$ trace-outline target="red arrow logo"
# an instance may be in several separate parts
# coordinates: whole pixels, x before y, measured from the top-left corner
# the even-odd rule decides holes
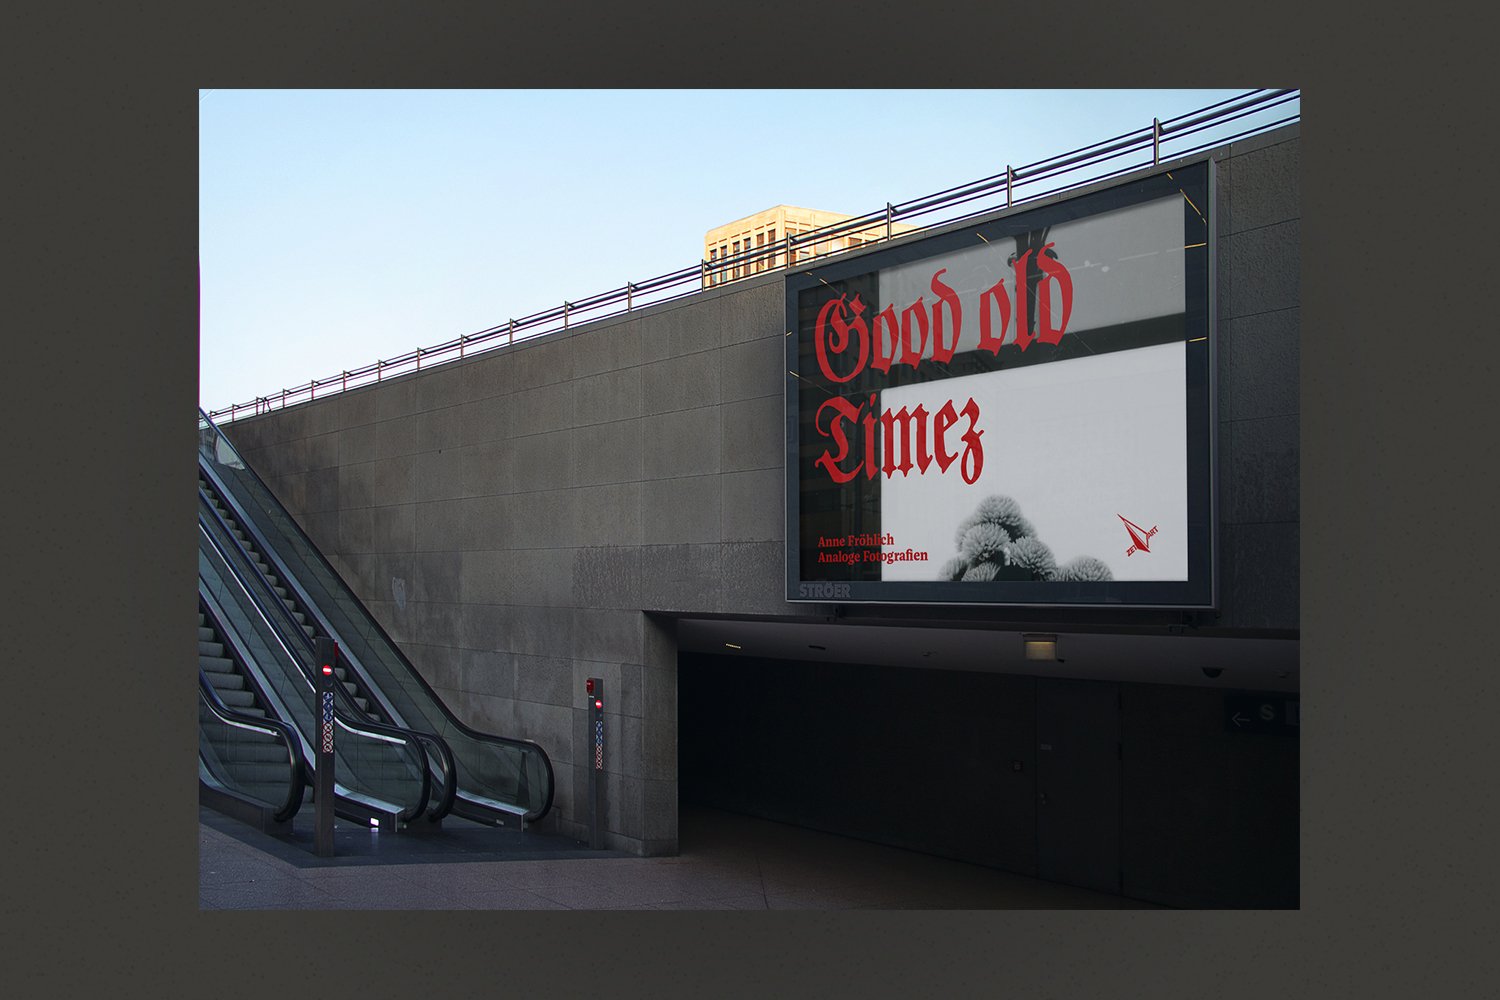
[[[1132,555],[1137,551],[1149,553],[1149,540],[1158,532],[1158,527],[1154,526],[1147,531],[1120,515],[1116,514],[1124,524],[1133,543],[1126,553],[1127,557]]]

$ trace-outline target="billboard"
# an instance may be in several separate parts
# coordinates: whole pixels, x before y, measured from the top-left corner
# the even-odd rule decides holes
[[[1208,161],[955,228],[920,240],[793,273],[787,278],[787,599],[794,601],[1173,607],[1209,607],[1214,602],[1213,345],[1210,311],[1212,228]]]

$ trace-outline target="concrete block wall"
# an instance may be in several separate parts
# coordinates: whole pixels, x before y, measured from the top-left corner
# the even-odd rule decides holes
[[[537,740],[548,750],[558,779],[553,821],[566,833],[585,834],[588,740],[582,694],[585,677],[603,678],[609,743],[606,827],[609,846],[648,854],[676,852],[676,650],[673,632],[642,611],[782,613],[783,292],[780,277],[768,277],[307,404],[228,427],[231,437],[436,690],[465,722],[479,729]]]
[[[803,615],[810,609],[783,601],[783,278],[774,273],[234,424],[226,431],[455,713],[475,728],[538,740],[553,759],[558,782],[554,821],[564,833],[584,834],[587,729],[581,694],[584,677],[604,678],[611,749],[607,797],[609,846],[649,854],[676,852],[676,647],[672,627],[645,613]],[[1229,149],[1219,163],[1218,212],[1220,578],[1223,627],[1285,630],[1298,628],[1298,140],[1294,130]]]
[[[1221,624],[1242,628],[1297,629],[1299,625],[1300,359],[1300,137],[1295,130],[1255,139],[1230,148],[1217,165],[1217,250],[1218,414]]]

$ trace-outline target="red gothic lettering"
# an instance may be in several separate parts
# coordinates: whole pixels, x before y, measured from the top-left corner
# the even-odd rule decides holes
[[[1038,340],[1053,345],[1058,344],[1066,328],[1071,312],[1073,297],[1073,288],[1070,274],[1062,263],[1046,253],[1054,244],[1047,243],[1038,257],[1038,264],[1045,274],[1038,288]],[[1050,284],[1053,280],[1057,283],[1062,304],[1062,321],[1056,328],[1051,326],[1051,312],[1052,298]]]
[[[936,458],[940,472],[946,472],[958,456],[948,451],[946,447],[946,431],[957,422],[958,416],[951,399],[939,410],[935,417],[935,428]]]
[[[979,439],[984,431],[976,430],[980,410],[972,396],[960,412],[969,419],[969,425],[961,437],[965,444],[960,470],[964,482],[971,485],[979,478],[983,468],[983,451]]]
[[[1033,252],[1028,248],[1014,263],[1014,268],[1016,283],[1016,330],[1015,343],[1024,352],[1035,339],[1031,334],[1029,322],[1029,295],[1026,273],[1028,260]]]
[[[938,279],[948,270],[944,268],[937,271],[933,276],[930,283],[931,290],[940,299],[932,307],[933,333],[933,360],[945,364],[952,360],[961,334],[962,310],[957,293],[948,285]],[[952,318],[952,339],[944,343],[944,324],[941,309],[946,306]]]
[[[872,328],[873,340],[873,355],[870,363],[871,367],[883,373],[888,373],[892,362],[896,355],[900,339],[899,323],[894,307],[889,305],[873,318]],[[885,338],[888,331],[889,341]]]
[[[980,334],[979,349],[987,350],[998,356],[1010,318],[1010,300],[1002,277],[990,288],[980,295]],[[992,336],[991,312],[989,306],[990,299],[998,306],[1000,318],[999,336]]]
[[[815,324],[815,350],[820,369],[829,380],[838,383],[850,381],[859,374],[865,365],[869,347],[869,331],[862,317],[865,307],[857,293],[847,308],[854,317],[854,324],[846,324],[844,319],[846,295],[826,302],[820,311]],[[835,374],[830,363],[829,352],[841,354],[850,347],[851,333],[858,336],[858,357],[850,373],[842,377]],[[830,321],[835,335],[830,342],[826,328]]]
[[[972,485],[983,470],[982,431],[977,429],[980,413],[978,405],[971,397],[960,412],[950,399],[934,416],[931,434],[928,429],[929,414],[924,406],[877,413],[875,394],[856,406],[844,397],[832,397],[820,404],[814,424],[819,435],[833,440],[834,449],[827,449],[813,463],[826,471],[835,484],[844,484],[856,478],[862,470],[868,480],[883,472],[890,479],[898,470],[906,477],[913,468],[924,474],[935,460],[943,473],[957,461],[964,480]],[[843,467],[851,456],[849,429],[862,423],[865,450],[862,461]],[[964,445],[961,457],[947,446],[946,433],[959,422],[960,415],[968,417],[968,428],[959,436]],[[823,417],[825,409],[832,414],[825,428]],[[883,437],[883,448],[877,448],[877,434]]]
[[[849,454],[849,444],[843,425],[844,420],[852,422],[858,418],[860,408],[855,407],[842,397],[831,397],[819,406],[815,416],[815,425],[820,435],[827,437],[831,435],[837,448],[837,454],[831,456],[827,450],[813,463],[824,468],[835,484],[844,484],[855,478],[856,471],[843,472],[838,466]],[[822,420],[824,410],[831,407],[835,413],[826,431],[823,427]]]
[[[899,362],[913,368],[917,367],[927,347],[929,336],[929,322],[923,299],[920,295],[917,300],[903,311],[901,318],[902,332],[902,350]],[[912,334],[912,322],[914,317],[919,330],[920,340],[913,347]]]
[[[882,470],[889,479],[896,471],[900,471],[905,479],[913,467],[912,452],[916,452],[916,467],[923,473],[931,463],[932,458],[927,449],[925,420],[927,416],[925,409],[919,405],[915,410],[910,411],[904,406],[898,411],[886,410],[880,417],[884,441],[884,461]],[[899,436],[901,461],[895,462],[896,444]],[[915,436],[915,448],[913,448],[913,436]],[[898,422],[900,428],[898,436],[897,427]]]

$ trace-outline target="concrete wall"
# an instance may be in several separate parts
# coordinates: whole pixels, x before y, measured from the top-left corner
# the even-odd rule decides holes
[[[1256,138],[1220,161],[1217,194],[1218,227],[1217,334],[1218,338],[1220,563],[1221,624],[1244,628],[1298,629],[1300,562],[1299,502],[1300,288],[1300,142],[1295,131],[1289,136]]]
[[[609,846],[651,854],[676,851],[676,641],[642,611],[782,612],[782,291],[780,278],[767,278],[658,308],[232,425],[227,432],[437,691],[475,728],[538,740],[552,757],[558,783],[555,813],[559,829],[581,836],[587,741],[580,693],[587,676],[603,677],[611,750],[607,797]]]
[[[558,780],[555,821],[562,831],[582,836],[585,724],[580,694],[585,676],[602,676],[614,748],[607,790],[609,846],[645,853],[674,853],[677,833],[677,662],[673,631],[642,611],[787,615],[827,613],[783,601],[783,281],[773,274],[231,425],[228,434],[458,715],[476,728],[538,740],[552,756]],[[1220,341],[1221,627],[1297,629],[1298,142],[1294,132],[1229,151],[1221,169],[1218,307]]]

